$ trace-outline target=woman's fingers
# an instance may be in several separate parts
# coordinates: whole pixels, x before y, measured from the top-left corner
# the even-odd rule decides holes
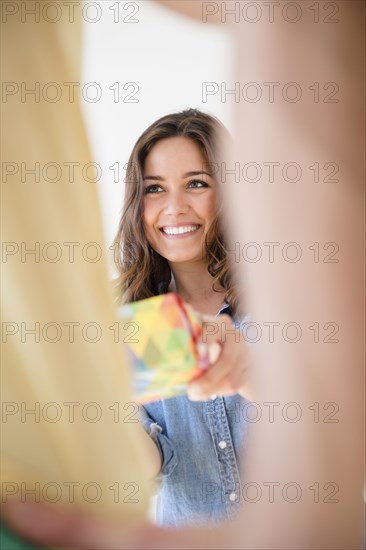
[[[205,372],[204,375],[197,379],[195,383],[199,384],[203,387],[218,383],[222,379],[236,368],[240,368],[240,363],[237,356],[236,350],[229,345],[224,345],[219,356],[213,364],[212,362]]]
[[[227,341],[239,343],[240,339],[240,332],[236,329],[230,316],[226,314],[222,314],[217,317],[202,315],[202,342],[208,346],[208,347],[215,342],[225,343]]]
[[[247,350],[245,345],[236,347],[226,343],[223,347],[222,351],[217,361],[212,365],[208,367],[204,374],[197,379],[188,386],[188,397],[193,400],[207,399],[213,392],[222,395],[230,395],[238,392],[245,384],[246,373],[248,366]]]
[[[242,337],[240,331],[236,330],[230,317],[225,314],[218,317],[202,315],[203,322],[202,339],[198,346],[200,359],[199,364],[205,370],[204,374],[189,385],[187,391],[189,398],[194,401],[208,399],[212,394],[227,395],[238,393],[244,394],[247,372],[250,364],[249,349]]]

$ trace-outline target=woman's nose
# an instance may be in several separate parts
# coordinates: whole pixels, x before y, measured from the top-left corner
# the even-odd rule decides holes
[[[180,191],[168,193],[166,198],[166,202],[164,208],[165,214],[175,215],[185,213],[187,213],[189,209],[189,203],[185,194]]]

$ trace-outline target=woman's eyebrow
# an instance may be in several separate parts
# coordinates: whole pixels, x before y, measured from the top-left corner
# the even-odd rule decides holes
[[[149,180],[158,181],[164,181],[164,178],[160,176],[153,176],[147,175],[143,177],[143,181]]]
[[[212,177],[213,176],[209,173],[201,170],[202,171],[192,171],[188,172],[183,175],[184,178],[189,177],[201,175],[206,175],[210,177]]]
[[[184,174],[183,174],[182,178],[192,177],[195,176],[202,175],[206,175],[210,177],[213,175],[208,172],[204,171],[200,170],[202,171],[190,171]],[[147,175],[143,177],[143,181],[148,181],[146,180],[155,181],[166,181],[164,180],[166,179],[161,176]]]

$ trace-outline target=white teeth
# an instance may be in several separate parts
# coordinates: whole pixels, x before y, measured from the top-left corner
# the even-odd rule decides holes
[[[175,235],[188,233],[196,230],[199,226],[197,225],[192,226],[172,227],[168,227],[162,228],[164,233],[168,234],[169,235]]]

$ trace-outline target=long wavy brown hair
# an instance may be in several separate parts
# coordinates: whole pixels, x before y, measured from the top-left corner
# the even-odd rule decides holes
[[[143,224],[143,198],[144,194],[143,175],[144,162],[151,149],[159,140],[179,136],[183,136],[192,140],[198,145],[207,161],[208,170],[216,180],[215,173],[222,160],[222,139],[228,138],[228,132],[217,119],[196,109],[190,109],[162,117],[147,128],[136,142],[127,165],[124,203],[118,231],[114,241],[115,261],[119,274],[116,281],[117,299],[120,303],[132,302],[167,292],[171,279],[171,271],[167,260],[154,250],[149,244],[145,235]],[[238,310],[238,299],[226,246],[222,225],[221,201],[219,196],[218,207],[205,239],[207,268],[212,277],[212,287],[214,291],[225,290],[224,296],[234,315]]]

